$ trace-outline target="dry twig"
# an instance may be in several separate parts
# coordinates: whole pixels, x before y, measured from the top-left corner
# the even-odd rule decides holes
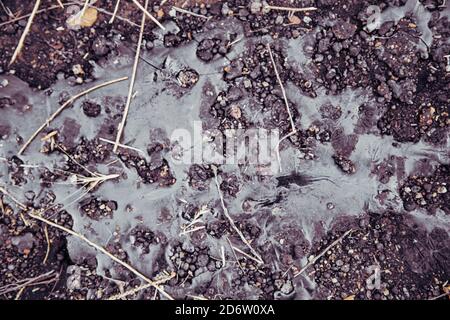
[[[174,10],[184,14],[190,15],[195,17],[202,18],[208,20],[211,18],[204,15],[195,13],[175,6],[172,6],[172,7]]]
[[[118,12],[118,11],[120,4],[120,0],[117,0],[116,3],[113,14],[109,22],[109,24],[112,24],[113,23]]]
[[[82,8],[80,12],[80,15],[78,16],[82,17],[84,16],[87,9],[88,9],[90,0],[85,0],[85,1]]]
[[[36,15],[40,5],[41,1],[42,0],[36,0],[34,7],[26,25],[26,26],[22,34],[18,44],[10,61],[9,65],[12,65],[15,61],[20,53],[22,48],[24,44],[25,39],[29,32],[35,16]]]
[[[48,228],[46,225],[44,228],[44,233],[46,240],[47,244],[47,248],[45,256],[43,262],[43,264],[46,264],[47,260],[48,259],[51,247],[51,244],[48,232]]]
[[[203,223],[202,216],[209,211],[206,205],[203,205],[195,214],[192,220],[189,224],[181,226],[182,232],[178,235],[183,235],[204,229],[206,227],[203,225],[198,225],[199,223]]]
[[[260,256],[245,237],[243,234],[236,225],[234,221],[229,214],[228,209],[226,208],[222,192],[221,193],[220,185],[218,180],[217,169],[216,167],[212,166],[213,172],[214,172],[215,182],[219,195],[221,201],[221,205],[225,216],[228,220],[233,229],[234,229],[244,243],[250,250],[260,265],[264,263],[261,257]]]
[[[14,18],[2,23],[0,23],[0,27],[25,19],[31,16],[31,12],[30,14],[25,14],[25,15]],[[129,24],[136,27],[140,27],[139,25],[128,19],[123,17],[116,14],[115,17],[116,18]],[[95,9],[99,12],[110,16],[114,16],[114,13],[112,13],[102,8],[92,5],[90,5],[90,7]],[[38,10],[37,13],[38,14],[52,10],[59,9],[61,8],[60,5],[54,5],[48,7],[44,9]],[[65,7],[72,5],[81,5],[81,3],[77,1],[72,1],[74,2],[68,2],[63,4],[64,8]]]
[[[279,151],[279,147],[282,141],[297,133],[297,131],[292,115],[289,105],[285,89],[278,71],[273,55],[270,45],[271,44],[267,44],[267,47],[269,54],[274,70],[277,80],[281,88],[282,93],[286,108],[289,118],[291,126],[291,132],[289,133],[278,141],[275,149],[277,153],[277,157],[279,165],[280,171],[281,172],[282,171],[281,162]]]
[[[126,103],[124,112],[121,123],[119,125],[118,131],[113,149],[113,152],[116,153],[118,149],[123,130],[125,126],[126,121],[133,96],[134,85],[136,77],[138,64],[139,60],[142,43],[145,24],[146,16],[147,15],[143,14],[141,24],[139,37],[136,52],[130,83],[129,90]],[[148,0],[146,0],[145,5],[145,12],[148,5]]]
[[[54,270],[45,273],[38,276],[32,278],[28,278],[20,280],[13,284],[10,284],[0,287],[0,295],[2,295],[19,290],[19,293],[23,292],[24,289],[29,286],[35,286],[39,285],[48,284],[57,281],[59,278],[59,274],[55,274]],[[21,295],[18,294],[17,297]]]
[[[266,5],[264,8],[268,10],[275,10],[284,11],[297,12],[301,12],[314,11],[318,9],[315,7],[296,8],[289,7],[275,6],[270,5]]]
[[[137,148],[133,147],[124,144],[120,144],[119,142],[118,146],[125,149],[129,149],[140,153],[143,154],[145,154],[145,152]],[[99,140],[107,143],[115,145],[115,142],[104,138],[99,138]]]
[[[134,288],[122,293],[109,297],[108,300],[119,300],[131,295],[135,294],[142,290],[144,290],[152,286],[148,283],[135,288]],[[160,279],[155,279],[154,282],[156,284],[161,284],[166,282],[170,280],[176,276],[176,272],[171,272],[173,273],[168,274]]]
[[[165,27],[152,15],[147,11],[147,3],[144,8],[137,0],[132,0],[135,5],[141,10],[142,10],[145,15],[146,15],[156,24],[163,30],[165,30]]]

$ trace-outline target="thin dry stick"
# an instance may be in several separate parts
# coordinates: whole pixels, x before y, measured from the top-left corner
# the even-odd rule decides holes
[[[63,8],[64,8],[64,5],[61,0],[56,0],[60,7]]]
[[[178,7],[174,6],[171,7],[176,11],[193,16],[204,19],[209,20],[210,18],[204,15],[195,13]]]
[[[234,256],[239,267],[243,272],[244,270],[241,264],[240,263],[238,258],[234,249],[234,247],[228,237],[226,237],[226,241],[227,240],[232,251],[233,255]]]
[[[116,153],[118,149],[123,130],[125,126],[126,121],[133,94],[135,79],[136,79],[137,69],[139,61],[145,24],[146,16],[147,15],[143,14],[141,24],[140,32],[137,47],[131,78],[130,83],[129,90],[126,103],[124,112],[121,123],[119,125],[118,131],[113,149],[113,152]],[[148,0],[146,0],[145,5],[146,9],[148,5]]]
[[[269,54],[276,76],[278,82],[281,88],[282,93],[286,108],[289,118],[291,126],[291,132],[289,133],[278,141],[275,149],[280,170],[280,172],[282,171],[281,162],[279,151],[279,147],[282,141],[297,133],[297,130],[295,126],[291,111],[289,105],[285,89],[278,71],[272,52],[270,45],[271,44],[267,44],[267,46]]]
[[[18,153],[19,157],[25,150],[41,131],[45,129],[45,127],[49,125],[49,123],[55,119],[63,110],[69,106],[75,101],[81,97],[91,92],[103,87],[128,79],[128,77],[124,77],[117,79],[106,82],[93,87],[86,90],[74,96],[67,101],[48,118],[45,123],[40,126],[32,135],[22,147]]]
[[[2,0],[0,0],[0,4],[3,9],[7,15],[11,18],[14,18],[14,15],[9,8],[4,5]]]
[[[17,283],[13,284],[6,285],[2,287],[0,287],[0,295],[3,295],[13,291],[22,290],[26,288],[28,286],[33,286],[51,283],[59,279],[59,275],[58,274],[54,274],[54,270],[52,270],[48,272],[40,275],[36,277],[19,280]],[[19,294],[16,296],[20,296]]]
[[[118,12],[118,11],[120,4],[120,0],[117,0],[116,3],[113,14],[109,22],[109,24],[112,24],[113,23]]]
[[[36,15],[40,5],[41,1],[42,0],[36,0],[33,10],[29,18],[26,26],[22,34],[18,44],[16,48],[9,64],[10,65],[12,65],[15,61],[20,53],[22,48],[24,44],[25,39],[30,30],[32,24],[35,16]]]
[[[318,9],[315,7],[296,8],[289,7],[275,6],[269,5],[267,5],[263,8],[271,10],[277,10],[295,12],[300,12],[313,11]]]
[[[450,295],[450,291],[445,293],[444,293],[440,295],[429,299],[430,300],[436,300],[446,296]]]
[[[298,132],[294,131],[292,131],[280,139],[279,140],[276,145],[275,147],[276,157],[277,155],[277,160],[279,167],[279,171],[282,172],[281,158],[280,156],[279,147],[282,142]]]
[[[212,168],[214,173],[215,178],[215,182],[219,195],[221,201],[221,205],[225,216],[229,221],[232,227],[236,232],[244,243],[250,250],[260,264],[264,263],[262,259],[256,251],[251,245],[236,225],[234,221],[229,214],[228,209],[226,208],[222,192],[221,193],[220,185],[218,179],[217,170],[218,169],[213,166]]]
[[[122,148],[133,150],[143,154],[145,154],[145,152],[137,148],[125,145],[126,144],[120,144],[119,142],[118,146]],[[115,142],[104,138],[99,138],[99,140],[110,144],[114,144],[115,146]]]
[[[0,23],[0,27],[25,19],[31,16],[33,14],[29,13],[7,21],[2,23]],[[37,14],[52,10],[59,9],[61,8],[60,5],[52,5],[54,6],[50,6],[44,9],[39,10],[35,13]],[[68,2],[70,3],[66,3],[65,6],[71,5],[73,4],[77,4],[77,2]]]
[[[31,16],[31,14],[25,14],[25,15],[15,18],[12,19],[2,23],[0,23],[0,27],[25,19]],[[128,19],[118,15],[116,15],[116,18],[129,24],[139,28],[140,26],[132,21]],[[38,14],[52,10],[58,9],[62,8],[58,5],[54,5],[48,7],[44,9],[38,10],[37,13]],[[114,14],[102,8],[92,5],[89,6],[93,8],[94,8],[99,12],[108,15],[113,16]],[[65,7],[76,4],[80,5],[82,3],[75,1],[74,2],[70,2],[62,4],[65,6]]]
[[[8,191],[5,188],[1,187],[0,188],[0,192],[7,196],[22,209],[25,210],[28,208],[23,204]]]
[[[48,232],[48,228],[46,225],[44,228],[44,233],[46,240],[47,244],[47,248],[46,252],[43,262],[44,266],[45,265],[49,256],[51,245],[49,236]]]
[[[189,297],[193,298],[194,300],[207,301],[208,301],[208,299],[202,296],[192,295],[186,295]]]
[[[261,263],[261,262],[250,255],[246,253],[238,248],[234,246],[232,246],[233,250],[234,250],[238,252],[243,255],[243,256],[256,262],[257,263]]]
[[[184,229],[181,233],[180,231],[179,236],[181,236],[191,233],[207,228],[204,226],[197,226],[199,227],[195,227],[188,229]]]
[[[291,126],[292,130],[292,132],[296,132],[297,131],[295,127],[295,126],[291,112],[288,101],[285,89],[279,74],[272,52],[270,45],[271,44],[267,44],[267,46],[271,61],[276,75],[277,81],[278,81],[281,88],[282,93],[286,108],[286,109],[288,113]]]
[[[226,263],[225,250],[224,246],[222,244],[221,249],[221,255],[223,267],[225,267]]]
[[[95,6],[92,4],[91,3],[90,7],[95,9],[99,12],[110,16],[114,16],[114,13],[108,11],[104,9],[97,6]],[[139,28],[140,26],[140,25],[135,23],[132,21],[117,14],[114,17],[129,24]],[[77,4],[79,4],[78,2]]]
[[[85,0],[84,4],[80,13],[79,17],[83,17],[89,5],[90,0]]]
[[[137,0],[132,0],[137,7],[144,12],[145,16],[146,15],[156,24],[163,30],[165,30],[165,27],[152,15],[147,11],[147,3],[144,8]]]
[[[298,276],[311,266],[315,264],[315,262],[321,258],[324,255],[331,249],[339,243],[352,232],[353,232],[353,229],[351,229],[347,231],[341,236],[324,249],[318,256],[313,259],[308,263],[299,271],[295,274],[294,273],[294,278]]]
[[[131,295],[135,294],[142,290],[144,290],[152,286],[149,283],[142,285],[133,289],[131,289],[125,292],[109,297],[107,300],[119,300]],[[164,279],[154,280],[154,283],[159,284],[165,283],[166,282],[170,280],[176,276],[176,272],[172,272],[171,274],[166,277],[162,278]]]

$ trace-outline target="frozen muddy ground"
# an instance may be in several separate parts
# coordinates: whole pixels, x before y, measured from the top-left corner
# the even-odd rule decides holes
[[[269,36],[244,37],[243,24],[236,18],[226,18],[219,21],[211,21],[207,32],[196,34],[194,41],[174,47],[164,46],[165,34],[179,32],[179,27],[174,22],[166,22],[167,32],[156,31],[152,49],[141,54],[133,99],[121,143],[143,151],[136,152],[120,148],[129,157],[136,155],[151,166],[160,164],[146,151],[151,143],[158,142],[164,144],[163,157],[176,181],[172,184],[145,183],[137,170],[121,157],[110,154],[105,161],[85,164],[89,170],[105,174],[118,173],[121,177],[106,182],[86,194],[67,179],[60,178],[46,186],[41,175],[45,168],[70,170],[68,156],[58,150],[47,153],[40,152],[47,143],[40,140],[45,134],[39,135],[20,157],[23,179],[19,184],[12,178],[11,164],[21,145],[58,107],[62,96],[69,97],[97,84],[130,75],[134,57],[134,47],[117,40],[116,50],[95,63],[93,71],[94,81],[75,86],[70,80],[61,78],[46,91],[37,91],[13,75],[0,74],[0,99],[11,99],[15,105],[1,109],[0,125],[7,133],[0,142],[0,183],[23,203],[38,203],[51,189],[61,207],[74,219],[72,228],[101,246],[120,246],[128,263],[147,275],[155,275],[165,270],[178,272],[177,280],[165,287],[175,298],[183,298],[187,295],[207,295],[205,283],[217,282],[216,295],[252,298],[260,297],[259,288],[247,284],[239,289],[227,286],[220,292],[220,283],[233,282],[240,269],[231,263],[236,258],[227,236],[212,236],[209,226],[223,219],[223,211],[213,175],[200,176],[203,189],[192,187],[192,165],[173,162],[170,151],[176,145],[167,141],[175,129],[186,129],[194,135],[194,124],[203,123],[204,128],[214,128],[218,123],[205,112],[214,102],[219,93],[228,90],[229,84],[223,81],[223,70],[233,61],[252,54],[255,46],[273,42]],[[423,168],[433,168],[450,163],[450,139],[445,139],[445,144],[433,145],[425,141],[397,143],[392,136],[380,134],[376,125],[367,126],[366,122],[381,117],[377,97],[370,88],[348,88],[332,95],[323,87],[317,87],[315,97],[301,91],[288,77],[284,84],[289,102],[296,111],[296,125],[302,130],[324,125],[331,133],[331,141],[314,143],[305,148],[283,143],[280,151],[282,171],[271,175],[260,175],[252,165],[219,165],[219,182],[231,176],[236,179],[238,191],[234,197],[224,192],[225,205],[240,227],[255,226],[259,232],[245,231],[253,238],[252,247],[273,246],[263,255],[265,269],[283,272],[279,248],[293,240],[279,235],[293,227],[300,235],[297,239],[304,247],[304,255],[297,254],[297,267],[304,265],[320,240],[335,228],[336,221],[359,218],[367,212],[381,213],[391,211],[408,215],[419,227],[431,233],[436,227],[450,231],[450,215],[439,208],[431,216],[426,208],[417,207],[406,213],[400,192],[406,178],[426,172]],[[114,140],[116,134],[107,128],[117,126],[128,92],[128,80],[96,90],[79,99],[52,122],[44,133],[58,130],[57,141],[69,150],[79,145],[83,138],[89,141],[100,138]],[[96,257],[95,272],[100,276],[128,281],[124,271],[103,254],[86,245],[76,238],[67,236],[67,249],[72,265],[83,265],[88,257]],[[278,40],[278,45],[285,56],[286,64],[307,69],[312,62],[311,53],[304,49],[312,35],[308,34],[303,38]],[[216,270],[195,270],[189,278],[179,272],[183,262],[176,262],[177,246],[190,253],[193,247],[206,248],[208,262],[215,262]],[[231,39],[234,33],[239,39],[226,54],[206,63],[197,58],[196,49],[204,38]],[[282,286],[272,298],[314,299],[314,275],[304,273],[303,277],[292,277],[294,293]],[[244,95],[240,103],[241,110],[251,121],[248,128],[264,125],[265,115],[250,95]],[[206,228],[189,234],[180,234],[190,207],[207,208],[200,224]],[[82,205],[92,198],[114,202],[112,213],[94,218],[82,210]],[[198,81],[191,87],[183,89],[177,79],[179,72],[188,69],[198,72]],[[151,239],[141,247],[136,245],[135,227],[150,230],[156,239]],[[387,9],[382,16],[382,22],[395,20],[397,24],[405,13],[399,9]],[[96,117],[88,117],[82,109],[86,101],[101,105],[101,114]],[[354,165],[354,173],[348,174],[332,157],[341,154]],[[332,121],[324,113],[323,106],[339,107],[340,116]],[[422,30],[426,42],[418,44],[420,53],[431,45],[432,31]],[[425,29],[431,14],[422,14],[419,28]],[[247,252],[245,245],[234,234],[232,244]],[[415,1],[409,1],[401,8],[408,11]],[[361,111],[361,106],[371,110],[371,115]],[[391,173],[387,179],[383,178],[384,169]],[[221,265],[223,253],[227,261],[226,266]],[[100,141],[108,149],[112,145]]]

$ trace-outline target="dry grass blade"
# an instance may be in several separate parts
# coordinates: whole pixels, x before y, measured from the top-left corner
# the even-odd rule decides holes
[[[113,149],[113,153],[117,153],[120,141],[126,121],[133,96],[134,84],[135,82],[140,55],[142,43],[145,24],[146,16],[147,15],[143,14],[141,24],[139,37],[136,52],[130,83],[129,90],[126,103],[124,112],[121,123],[119,125],[118,131]],[[148,5],[148,0],[146,0],[144,10]]]
[[[64,5],[61,0],[57,0],[57,2],[61,8],[64,8]]]
[[[195,214],[192,220],[189,224],[181,226],[182,232],[178,235],[183,235],[204,229],[206,227],[203,225],[198,225],[199,223],[203,223],[202,216],[209,211],[206,205],[203,205]]]
[[[244,271],[244,270],[241,264],[240,263],[235,251],[234,247],[228,237],[226,237],[226,239],[230,247],[234,257],[236,260],[236,262],[241,270]]]
[[[193,298],[195,300],[203,301],[207,301],[209,300],[205,297],[196,295],[186,295],[189,297]]]
[[[353,232],[353,229],[347,230],[344,234],[334,241],[328,246],[317,256],[309,262],[300,270],[295,274],[294,273],[294,278],[298,276],[311,266],[315,264],[315,262],[321,258],[324,255],[331,249],[338,244],[346,237],[351,233]]]
[[[277,80],[281,88],[282,93],[286,108],[289,118],[291,126],[292,132],[296,132],[298,130],[296,130],[291,111],[289,105],[285,89],[278,71],[273,55],[270,45],[271,44],[267,44],[267,47],[269,54],[274,70]]]
[[[32,278],[29,278],[20,280],[13,284],[10,284],[0,287],[0,295],[3,295],[12,292],[25,289],[25,288],[29,286],[33,286],[47,284],[57,281],[59,279],[59,275],[55,274],[55,270],[52,270],[48,272]]]
[[[14,196],[8,191],[5,188],[1,187],[0,188],[0,192],[7,196],[22,209],[25,210],[28,208],[23,204]]]
[[[113,23],[118,12],[118,11],[120,4],[120,0],[117,0],[116,3],[113,14],[109,22],[109,24],[112,24]]]
[[[47,244],[47,248],[45,256],[43,262],[44,266],[47,262],[47,258],[48,259],[51,247],[51,244],[48,232],[48,228],[46,225],[44,229],[44,233],[46,240]]]
[[[140,153],[143,154],[145,154],[145,152],[137,148],[133,147],[124,144],[120,144],[119,142],[118,146],[125,149],[129,149]],[[104,138],[99,138],[99,140],[107,143],[115,145],[115,142]]]
[[[147,11],[147,3],[144,8],[137,0],[132,0],[135,5],[141,10],[142,10],[145,15],[147,16],[156,24],[163,30],[165,30],[165,27],[152,15]]]
[[[27,18],[31,16],[31,13],[30,13],[28,14],[27,14],[14,18],[2,23],[0,23],[0,27],[4,26],[5,25],[11,24],[16,22]],[[62,8],[58,5],[54,5],[44,9],[39,10],[35,13],[37,14],[48,11]],[[72,3],[70,4],[74,4],[76,3]]]
[[[25,14],[25,15],[14,18],[2,23],[0,23],[0,27],[25,19],[31,16],[31,14]],[[54,5],[48,7],[44,9],[37,10],[37,14],[50,11],[50,10],[61,9],[60,5]],[[92,5],[90,5],[90,7],[95,9],[99,12],[107,15],[114,16],[114,13],[112,13],[102,8]],[[116,18],[127,23],[136,27],[139,27],[139,25],[128,19],[120,16],[116,14],[115,18]],[[79,5],[82,3],[75,1],[71,2],[63,3],[63,6],[66,7],[72,5]]]
[[[151,287],[151,285],[147,283],[138,287],[116,295],[109,297],[108,300],[119,300],[127,297],[128,296],[135,294],[142,290],[144,290],[150,287]],[[154,282],[156,284],[162,284],[170,280],[176,276],[176,272],[172,272],[172,273],[160,279],[155,279]]]
[[[84,16],[86,11],[89,6],[89,4],[90,0],[85,0],[84,4],[81,11],[80,12],[80,16],[82,17]]]
[[[0,0],[0,4],[3,9],[7,15],[11,18],[14,18],[14,14],[12,12],[9,8],[5,6],[2,0]]]
[[[278,6],[266,5],[264,8],[268,10],[277,10],[284,11],[297,12],[301,12],[314,11],[318,9],[315,7],[311,7],[297,8]]]
[[[243,256],[256,262],[256,263],[260,263],[262,262],[257,259],[246,253],[238,248],[234,246],[232,246],[232,249],[238,252],[243,255]]]
[[[217,173],[217,168],[213,166],[212,168],[214,173],[215,181],[216,186],[218,191],[221,203],[222,208],[225,216],[228,220],[233,229],[234,229],[244,243],[250,250],[260,265],[264,263],[262,259],[256,251],[245,237],[241,231],[236,225],[234,221],[229,214],[228,209],[226,208],[222,192],[221,191]]]
[[[211,19],[210,18],[204,15],[195,13],[178,7],[174,6],[171,7],[174,9],[174,10],[184,14],[190,15],[195,17],[202,18],[207,20]]]
[[[34,7],[26,25],[26,26],[22,34],[18,44],[10,61],[9,65],[12,65],[15,61],[20,53],[22,48],[24,44],[25,39],[29,32],[35,16],[37,14],[41,1],[42,0],[36,0]]]
[[[289,118],[291,126],[291,132],[286,135],[279,140],[275,148],[278,162],[279,166],[280,172],[282,171],[281,160],[279,151],[279,147],[282,141],[297,133],[297,131],[292,115],[289,105],[286,92],[280,76],[276,65],[270,45],[271,44],[267,44],[267,47],[271,61],[271,62],[273,66],[276,77],[281,89],[286,108]]]
[[[128,77],[123,77],[118,79],[117,79],[106,82],[93,87],[86,90],[72,97],[67,101],[50,116],[46,121],[46,122],[39,127],[25,143],[19,151],[18,154],[20,156],[36,137],[41,131],[45,129],[45,127],[49,125],[49,123],[55,119],[64,109],[73,104],[76,100],[85,95],[100,88],[128,79]]]

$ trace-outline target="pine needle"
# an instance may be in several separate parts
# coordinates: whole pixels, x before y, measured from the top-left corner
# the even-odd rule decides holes
[[[29,32],[35,16],[36,15],[40,5],[41,1],[42,0],[36,0],[33,10],[29,18],[25,28],[22,34],[18,44],[16,48],[9,64],[10,67],[13,63],[14,63],[21,51],[23,47],[25,39]]]
[[[200,18],[208,20],[211,18],[204,15],[195,13],[175,6],[172,6],[172,7],[174,10],[179,12],[185,14]]]
[[[282,141],[297,133],[297,131],[292,115],[289,105],[286,92],[280,76],[274,59],[270,45],[271,44],[267,44],[267,47],[269,54],[274,70],[277,80],[281,88],[282,93],[286,108],[289,118],[291,126],[291,132],[286,135],[279,140],[275,148],[278,162],[280,171],[281,173],[282,169],[281,160],[279,151],[279,147]]]
[[[301,12],[314,11],[318,9],[315,7],[296,8],[289,7],[275,6],[270,5],[266,5],[264,8],[268,10],[277,10],[284,11],[297,12]]]
[[[113,14],[110,20],[109,19],[109,24],[112,24],[114,21],[118,12],[118,11],[120,4],[120,0],[117,0],[116,3]]]
[[[134,85],[136,77],[142,43],[145,24],[146,16],[144,13],[142,17],[140,32],[136,52],[130,83],[129,90],[126,103],[124,112],[121,123],[119,125],[118,131],[113,149],[113,153],[117,153],[120,141],[125,125],[129,110],[133,95]],[[148,0],[146,0],[145,7],[144,9],[146,9],[148,5]]]
[[[137,0],[132,0],[135,5],[141,10],[143,11],[145,15],[146,15],[156,24],[163,30],[165,30],[165,27],[152,15],[147,11],[147,3],[144,8]]]
[[[259,264],[263,264],[264,263],[262,259],[256,251],[245,237],[241,231],[236,225],[234,221],[229,214],[228,209],[226,208],[222,192],[221,191],[217,173],[217,168],[213,166],[212,168],[214,173],[215,178],[215,182],[219,195],[224,215],[228,220],[233,229],[234,229],[241,239],[244,244],[248,247],[256,259],[256,260]]]

